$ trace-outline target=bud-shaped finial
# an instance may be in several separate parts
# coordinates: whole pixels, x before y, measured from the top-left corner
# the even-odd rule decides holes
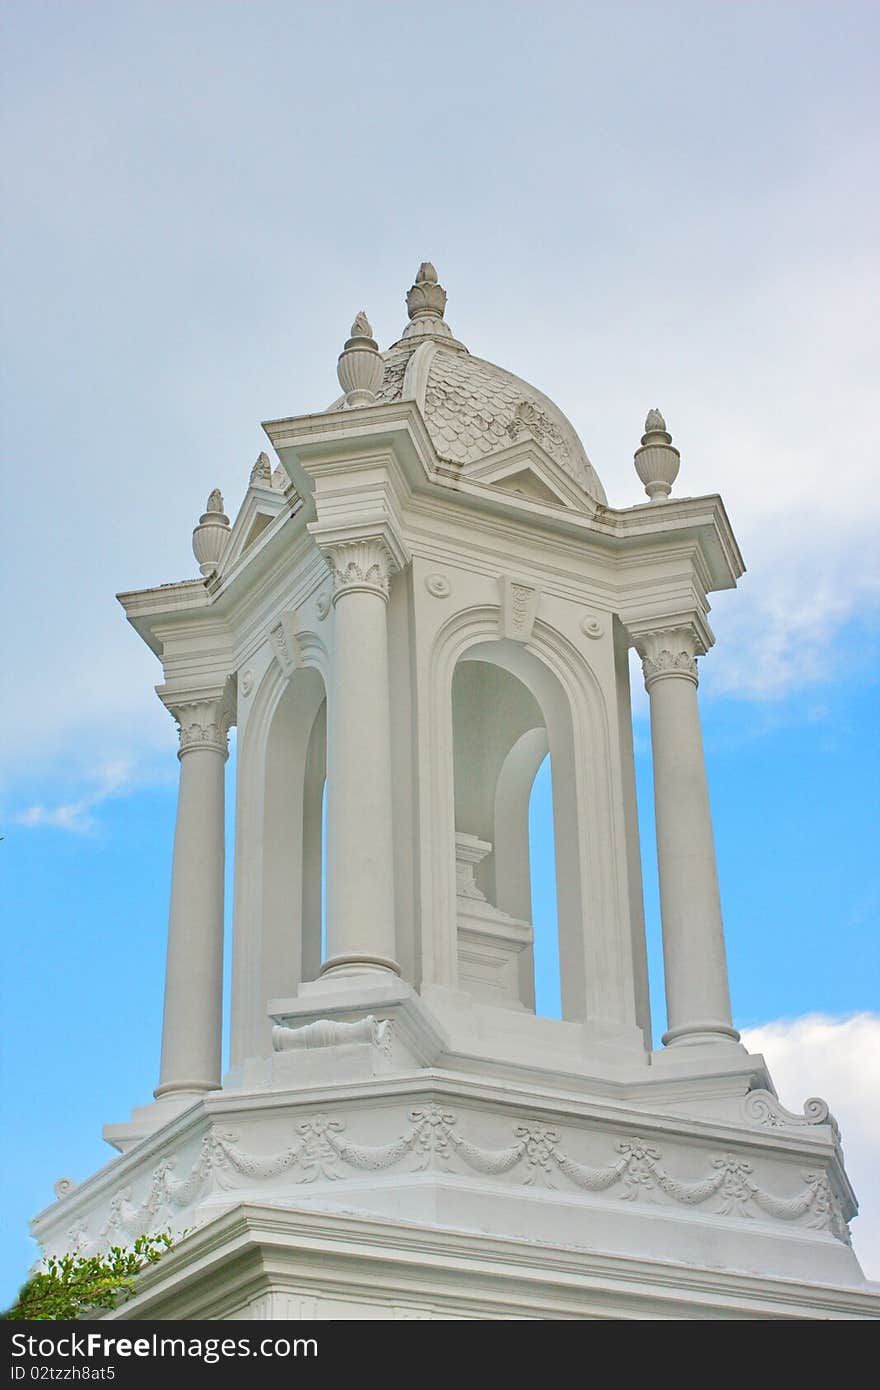
[[[250,484],[254,486],[271,487],[272,471],[271,461],[265,452],[261,452],[252,468],[250,476]]]
[[[414,284],[407,293],[406,302],[409,319],[414,320],[427,317],[442,320],[447,300],[446,291],[439,285],[437,271],[430,262],[423,262],[420,266]]]
[[[228,543],[230,532],[229,518],[225,515],[222,493],[216,488],[211,491],[207,500],[206,510],[200,518],[198,526],[194,529],[192,543],[195,556],[199,564],[202,575],[206,577],[216,569]]]
[[[350,338],[346,342],[337,364],[338,378],[345,392],[345,408],[372,404],[384,376],[384,364],[376,342],[372,336],[372,328],[365,314],[362,310],[356,316],[352,325]]]
[[[432,263],[424,262],[420,265],[415,281],[405,296],[409,321],[399,342],[416,347],[424,338],[440,342],[446,347],[456,351],[466,351],[465,345],[457,340],[443,317],[447,300],[446,290],[439,284],[437,271]]]
[[[641,446],[634,455],[635,468],[651,501],[657,503],[665,501],[669,496],[680,467],[680,453],[672,444],[663,415],[656,407],[648,412],[645,423],[645,432],[641,440]]]

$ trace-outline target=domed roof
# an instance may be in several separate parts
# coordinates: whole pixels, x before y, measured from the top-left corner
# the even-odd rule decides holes
[[[443,316],[447,299],[432,265],[424,263],[406,299],[410,321],[401,339],[383,354],[384,376],[375,396],[378,403],[414,398],[422,410],[437,456],[453,464],[468,465],[496,454],[529,437],[595,502],[606,504],[606,494],[575,430],[564,414],[547,396],[512,373],[473,355],[454,337]]]

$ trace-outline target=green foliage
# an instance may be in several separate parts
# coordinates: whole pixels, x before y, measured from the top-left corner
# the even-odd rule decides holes
[[[43,1269],[33,1275],[21,1289],[15,1304],[0,1316],[7,1320],[76,1320],[98,1310],[113,1309],[133,1295],[135,1276],[145,1267],[156,1263],[173,1245],[170,1233],[139,1235],[130,1249],[114,1246],[104,1254],[89,1257],[73,1253],[46,1259]]]

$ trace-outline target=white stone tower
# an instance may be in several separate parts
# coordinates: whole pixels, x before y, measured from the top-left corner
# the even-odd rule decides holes
[[[168,1226],[190,1234],[143,1282],[125,1317],[494,1318],[876,1316],[880,1307],[849,1246],[847,1223],[856,1210],[833,1117],[817,1099],[798,1116],[779,1106],[762,1057],[747,1054],[733,1025],[698,707],[697,660],[711,648],[707,594],[734,586],[744,567],[720,497],[669,498],[680,460],[661,414],[652,409],[634,462],[650,502],[613,509],[563,412],[528,383],[470,354],[444,321],[446,294],[427,263],[407,296],[409,322],[400,340],[381,354],[361,313],[337,363],[343,394],[326,410],[266,424],[279,464],[261,453],[232,527],[215,490],[193,536],[202,578],[121,596],[128,618],[164,666],[158,693],[180,726],[180,787],[172,882],[161,1072],[155,1102],[104,1132],[121,1156],[36,1218],[46,1248],[95,1248]],[[627,657],[636,646],[650,697],[668,1031],[652,1051]],[[535,1016],[528,827],[529,789],[548,750],[552,769],[563,1019]],[[225,759],[230,724],[238,725],[230,1069],[221,1077]]]

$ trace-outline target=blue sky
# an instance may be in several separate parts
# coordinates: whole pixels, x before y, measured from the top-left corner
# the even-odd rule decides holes
[[[215,484],[235,511],[262,440],[259,420],[323,407],[336,396],[335,363],[355,310],[365,307],[384,346],[404,323],[403,296],[421,259],[432,258],[449,293],[448,322],[472,350],[520,373],[553,396],[574,421],[614,505],[641,500],[631,460],[648,406],[661,406],[683,455],[678,494],[722,491],[749,569],[737,593],[715,596],[717,646],[702,664],[701,696],[736,1018],[780,1058],[776,1085],[792,1107],[825,1084],[844,1125],[849,1167],[864,1202],[855,1243],[880,1272],[879,1132],[880,1030],[876,952],[880,881],[876,864],[880,493],[876,481],[878,143],[874,68],[880,13],[874,4],[546,4],[407,5],[327,3],[28,3],[5,11],[3,99],[5,205],[13,209],[5,240],[2,474],[5,679],[0,684],[0,845],[7,965],[2,1004],[6,1242],[0,1296],[11,1294],[31,1255],[23,1226],[62,1173],[80,1179],[108,1156],[99,1128],[149,1098],[156,1077],[176,766],[173,725],[152,692],[159,668],[125,622],[113,592],[195,574],[189,533]],[[634,705],[656,1036],[663,1030],[646,703],[637,689]],[[536,829],[536,922],[552,916],[552,894]],[[536,823],[547,791],[544,772],[534,793]]]

